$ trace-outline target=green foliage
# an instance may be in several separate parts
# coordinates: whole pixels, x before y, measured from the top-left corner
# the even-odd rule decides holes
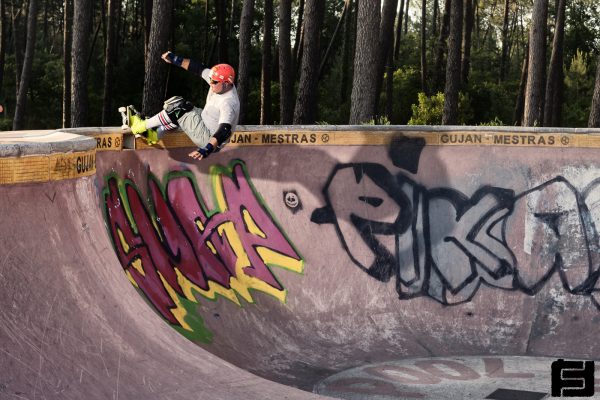
[[[407,66],[398,69],[394,72],[393,79],[393,91],[394,99],[391,116],[387,116],[391,123],[396,124],[406,124],[411,116],[411,106],[418,101],[418,95],[421,89],[420,80],[420,74],[419,69],[413,66]],[[385,106],[387,99],[387,94],[385,91],[385,80],[382,95],[382,100],[380,103],[380,110],[385,110]]]
[[[517,0],[511,3],[511,18],[523,19],[524,29],[511,27],[511,51],[505,81],[499,82],[499,65],[501,49],[502,6],[493,2],[478,2],[476,26],[473,31],[469,83],[462,88],[459,120],[461,124],[486,125],[512,124],[532,4],[532,0]],[[595,76],[595,66],[600,48],[600,8],[597,0],[569,0],[567,4],[564,47],[565,76],[562,126],[586,126]],[[62,9],[60,1],[52,0],[53,5],[40,15],[33,69],[33,77],[28,94],[25,121],[27,129],[59,128],[62,117]],[[443,94],[427,97],[420,93],[420,15],[415,15],[412,3],[407,32],[403,32],[399,55],[393,77],[393,98],[391,115],[385,115],[387,95],[384,82],[378,108],[382,123],[399,124],[440,124],[443,107]],[[172,50],[181,55],[192,57],[209,65],[218,62],[228,62],[238,69],[238,42],[241,2],[227,2],[227,23],[230,34],[228,60],[218,60],[216,51],[217,19],[214,4],[205,0],[174,0]],[[115,113],[109,124],[120,125],[120,117],[116,110],[117,106],[131,104],[141,107],[144,78],[144,29],[141,19],[141,2],[132,0],[121,1],[118,44],[118,58],[114,64],[112,103]],[[342,63],[342,30],[339,31],[323,74],[318,79],[317,120],[335,124],[345,124],[349,121],[352,66]],[[251,50],[245,124],[258,124],[260,119],[260,87],[264,2],[256,2],[251,30]],[[100,125],[103,97],[104,63],[104,30],[100,4],[95,1],[93,26],[101,28],[93,49],[88,72],[89,82],[89,125]],[[0,117],[0,130],[11,129],[16,98],[15,48],[9,32],[0,101],[7,110]],[[208,89],[204,81],[180,68],[170,67],[165,97],[181,94],[202,107]],[[321,37],[321,58],[338,23],[344,4],[344,0],[327,1]],[[272,56],[272,118],[275,124],[279,119],[279,92],[277,61],[278,17],[274,9],[274,38]],[[433,79],[438,33],[432,30],[433,2],[427,2],[427,58],[430,89]],[[299,1],[293,0],[291,40],[295,44]],[[17,7],[22,7],[16,25],[23,36],[26,20],[25,4]],[[549,49],[552,43],[554,3],[549,8]],[[234,21],[229,21],[231,3],[235,4]],[[350,78],[346,88],[341,87],[343,76]],[[297,67],[296,86],[300,74]]]
[[[501,83],[486,81],[474,83],[467,91],[471,101],[469,105],[471,112],[472,118],[466,121],[469,124],[475,125],[482,124],[491,124],[495,125],[494,121],[502,121],[511,122],[513,119],[514,110],[518,88],[518,82],[514,81],[509,81]]]
[[[323,77],[319,80],[318,91],[318,100],[317,119],[328,122],[332,124],[344,124],[348,122],[350,113],[350,97],[352,88],[347,86],[347,98],[343,100],[342,95],[341,84],[344,66],[342,60],[341,50],[336,56],[331,59],[324,69]],[[348,74],[351,80],[352,75]]]
[[[412,105],[412,116],[408,122],[408,125],[441,125],[442,120],[444,101],[444,93],[438,93],[429,97],[425,93],[421,92],[418,95],[418,103]]]
[[[591,105],[591,100],[594,88],[594,75],[595,69],[590,67],[589,57],[580,51],[577,51],[572,61],[565,72],[565,82],[563,114],[563,118],[562,125],[572,127],[583,127],[587,126],[588,119]]]
[[[597,0],[574,0],[567,2],[565,34],[564,44],[565,48],[565,60],[569,60],[576,57],[577,50],[587,54],[600,51],[600,9]]]
[[[418,104],[413,104],[412,109],[413,114],[408,123],[408,125],[440,125],[442,121],[445,97],[443,93],[439,92],[433,96],[428,96],[421,92],[418,95]],[[470,100],[468,95],[463,93],[459,93],[459,113],[458,120],[460,125],[464,125],[468,121],[472,119],[472,113],[469,106]]]
[[[391,125],[391,123],[387,116],[382,116],[375,119],[375,118],[368,121],[362,122],[361,125]]]
[[[490,121],[477,124],[477,125],[482,126],[504,126],[505,124],[504,122],[497,117],[494,117],[494,119]]]

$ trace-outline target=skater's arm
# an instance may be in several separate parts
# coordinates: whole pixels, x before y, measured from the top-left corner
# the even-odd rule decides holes
[[[166,62],[180,67],[191,72],[201,76],[204,69],[208,69],[208,67],[202,63],[192,59],[176,55],[169,51],[168,51],[163,54],[161,58]]]
[[[217,145],[219,146],[225,142],[229,139],[232,133],[231,128],[231,124],[227,123],[221,123],[218,128],[214,135],[211,138],[211,142],[214,138],[215,140]]]
[[[221,123],[219,127],[215,133],[210,139],[206,146],[199,148],[193,152],[188,155],[191,157],[200,160],[209,156],[216,148],[220,146],[229,139],[232,133],[231,129],[231,125],[226,123]]]
[[[218,145],[218,141],[217,140],[213,135],[205,147],[201,147],[194,151],[188,154],[191,158],[198,160],[202,160],[204,158],[208,157],[214,150]]]

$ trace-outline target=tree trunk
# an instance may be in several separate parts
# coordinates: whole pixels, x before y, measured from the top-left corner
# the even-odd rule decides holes
[[[593,128],[600,128],[600,57],[598,63],[596,74],[595,84],[590,113],[588,121],[588,127]]]
[[[333,46],[336,41],[340,28],[344,22],[348,13],[348,6],[349,2],[346,0],[341,14],[337,24],[336,25],[334,32],[330,40],[325,53],[320,64],[319,71],[319,79],[321,79],[323,75],[326,64],[330,57],[331,50]]]
[[[295,72],[298,69],[301,61],[301,53],[303,45],[304,26],[303,17],[304,19],[304,14],[305,0],[300,0],[298,8],[298,18],[296,26],[296,36],[292,53],[293,57],[293,67]]]
[[[153,11],[152,13],[153,0],[143,0],[143,11],[144,33],[144,51],[145,59],[147,56],[147,52],[149,44],[150,36],[150,32],[152,17]]]
[[[394,23],[396,16],[397,0],[384,0],[382,9],[379,33],[378,60],[378,65],[376,79],[377,88],[376,93],[375,114],[379,114],[378,110],[381,91],[383,85],[384,73],[393,73],[393,67],[388,62],[388,53],[392,50],[394,33]]]
[[[116,62],[115,55],[115,48],[116,44],[115,35],[115,18],[117,3],[118,0],[108,0],[107,20],[104,67],[103,107],[102,110],[102,126],[108,126],[111,118],[115,113],[112,106],[113,84],[114,77],[113,76],[114,66]]]
[[[439,16],[439,0],[434,0],[433,7],[432,23],[431,32],[431,36],[434,37],[437,35],[437,24]]]
[[[237,89],[240,102],[240,114],[239,118],[240,124],[246,122],[246,107],[248,100],[250,72],[251,44],[251,30],[253,22],[254,6],[254,0],[243,0],[242,12],[240,20],[239,47],[239,61],[237,79]]]
[[[398,8],[398,0],[385,2],[381,11],[381,28],[379,32],[379,41],[382,52],[382,59],[384,68],[382,68],[379,74],[380,79],[382,79],[385,72],[386,80],[386,84],[385,88],[386,92],[385,101],[385,114],[389,120],[391,119],[394,96],[394,22],[396,19],[396,8]],[[376,98],[379,99],[379,90]]]
[[[350,76],[352,76],[352,70],[351,57],[354,52],[354,46],[353,33],[355,32],[354,27],[353,9],[356,9],[356,3],[351,0],[346,0],[348,9],[348,14],[344,21],[344,38],[342,48],[342,75],[340,87],[340,97],[343,104],[348,100]]]
[[[510,0],[505,0],[504,9],[503,23],[502,30],[502,48],[500,66],[500,81],[504,81],[507,72],[509,48],[508,41],[509,18]]]
[[[527,43],[524,54],[521,75],[519,90],[515,108],[514,116],[515,126],[519,126],[522,124],[524,111],[525,99],[525,93],[526,89],[528,72],[529,62],[529,43]]]
[[[13,1],[11,5],[11,22],[12,28],[13,48],[15,52],[15,90],[16,98],[18,95],[24,57],[23,50],[25,47],[24,38],[24,34],[22,30],[21,15],[23,11],[24,4],[19,7],[20,8],[15,9],[15,1]]]
[[[157,113],[162,107],[164,97],[167,72],[167,64],[161,59],[161,55],[168,49],[169,37],[171,30],[172,10],[173,4],[172,0],[154,0],[153,7],[153,14],[150,32],[150,39],[148,49],[148,57],[145,63],[145,70],[142,109],[145,115],[149,115]]]
[[[27,22],[27,36],[25,54],[17,98],[13,123],[13,130],[20,130],[24,129],[25,123],[25,111],[28,91],[32,76],[31,75],[35,47],[36,35],[36,27],[38,7],[38,0],[30,0]]]
[[[379,0],[367,1],[369,0],[360,0],[358,7],[357,43],[356,45],[354,65],[354,73],[351,98],[350,124],[360,124],[375,119],[376,105],[376,88],[373,84],[373,66],[376,66],[378,62],[378,53],[377,46],[373,46],[373,43],[378,43],[378,39],[380,23],[380,13],[381,5]]]
[[[448,52],[446,72],[446,81],[444,93],[444,106],[442,120],[442,125],[456,125],[458,122],[458,111],[459,95],[461,75],[461,44],[462,32],[463,4],[463,0],[452,0],[450,22],[450,31],[448,41]]]
[[[43,7],[44,7],[42,19],[43,26],[42,27],[42,46],[47,47],[48,47],[48,0],[43,0]]]
[[[307,0],[305,5],[304,28],[303,51],[298,92],[294,113],[294,124],[310,124],[314,123],[316,119],[318,87],[318,73],[320,54],[320,39],[324,16],[325,8],[325,3],[321,0]]]
[[[393,92],[393,77],[395,70],[393,52],[391,48],[388,51],[388,64],[386,78],[386,103],[385,114],[391,122],[392,117],[394,93]]]
[[[279,72],[280,94],[280,123],[285,126],[293,123],[293,101],[294,97],[293,86],[294,82],[293,77],[290,31],[291,33],[291,18],[292,0],[280,0],[279,7]]]
[[[226,18],[227,12],[227,0],[216,0],[217,30],[218,28],[218,63],[228,63],[228,48],[227,41],[228,43]]]
[[[207,63],[207,64],[211,62],[210,57],[211,53],[209,50],[209,31],[210,23],[209,10],[209,6],[210,0],[206,0],[204,11],[204,24],[203,57],[203,61]]]
[[[71,81],[72,75],[71,71],[72,43],[72,38],[73,34],[72,30],[73,16],[73,0],[65,0],[64,8],[63,33],[63,61],[64,65],[63,74],[63,85],[62,108],[62,127],[66,128],[71,126]]]
[[[87,125],[89,108],[88,101],[88,74],[87,65],[91,32],[91,0],[74,0],[74,21],[79,21],[73,25],[72,64],[72,74],[71,127],[81,127]]]
[[[272,108],[271,91],[271,69],[272,53],[271,49],[272,45],[273,27],[273,0],[264,0],[265,12],[263,30],[262,57],[261,88],[261,109],[260,124],[266,125],[271,123]]]
[[[566,0],[559,0],[557,11],[556,22],[551,56],[549,70],[546,84],[546,88],[544,110],[544,126],[560,126],[562,110],[562,97],[564,76],[563,73],[564,36],[565,22]]]
[[[420,54],[421,76],[421,91],[426,94],[428,94],[427,79],[427,71],[426,52],[427,48],[426,35],[426,18],[427,14],[426,5],[426,0],[422,0],[421,17],[420,42]]]
[[[4,76],[5,68],[5,64],[6,44],[7,44],[6,13],[5,0],[0,0],[0,99],[2,99]]]
[[[398,60],[400,51],[400,47],[402,34],[402,24],[404,13],[404,8],[405,0],[401,0],[398,15],[396,26],[396,34],[395,38],[394,51],[393,55],[395,60]]]
[[[474,22],[474,13],[473,0],[465,0],[465,7],[463,37],[462,43],[463,47],[462,63],[461,68],[461,74],[462,84],[464,87],[468,83],[468,79],[470,71],[471,56],[472,34]]]
[[[535,0],[534,4],[530,35],[529,62],[527,82],[525,98],[523,126],[540,126],[543,122],[544,82],[546,59],[546,35],[548,4],[548,0]]]
[[[404,35],[406,36],[408,32],[409,13],[410,0],[406,0],[406,6],[404,16]]]
[[[228,38],[232,37],[233,33],[234,21],[236,20],[237,2],[236,0],[231,0],[231,6],[229,22],[228,27]]]
[[[436,48],[435,71],[434,84],[435,92],[440,91],[444,85],[444,56],[447,50],[447,40],[450,28],[451,0],[445,0],[444,11],[442,22]]]

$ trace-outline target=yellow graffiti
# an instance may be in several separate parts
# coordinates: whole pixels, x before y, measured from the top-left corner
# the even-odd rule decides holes
[[[135,268],[142,276],[145,276],[145,272],[143,268],[142,261],[142,260],[138,258],[131,263],[131,266]]]
[[[244,209],[242,213],[243,215],[244,222],[245,222],[249,230],[249,232],[254,234],[266,240],[266,236],[264,232],[262,232],[248,211],[248,210]]]
[[[260,246],[255,248],[257,252],[266,265],[272,266],[276,266],[299,273],[303,272],[303,267],[304,263],[303,260],[298,260],[284,255],[269,248]]]
[[[127,253],[128,255],[130,247],[126,240],[122,231],[120,230],[122,229],[117,228],[117,233],[119,237],[119,240],[123,249],[126,255]]]
[[[212,180],[212,182],[215,194],[216,203],[220,211],[224,212],[228,210],[228,204],[226,200],[223,188],[222,175],[220,174],[214,174]]]
[[[163,285],[167,292],[170,298],[171,298],[177,307],[170,309],[170,311],[175,318],[184,329],[192,332],[193,330],[185,320],[185,318],[188,313],[184,306],[182,304],[180,298],[175,291],[168,283],[164,278],[160,272],[157,272],[161,280]]]
[[[180,272],[176,267],[175,270],[177,276],[177,280],[186,298],[191,301],[197,303],[198,301],[194,295],[194,291],[200,294],[204,297],[215,301],[217,295],[219,295],[239,305],[240,305],[239,301],[235,294],[231,289],[227,289],[217,283],[212,281],[208,281],[208,290],[204,290],[193,283]]]
[[[137,283],[134,279],[130,272],[131,271],[126,270],[126,275],[128,279],[134,286],[135,287],[139,289],[139,285]]]

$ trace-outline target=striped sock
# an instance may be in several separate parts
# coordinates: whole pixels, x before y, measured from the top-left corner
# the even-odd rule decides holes
[[[163,110],[154,116],[146,120],[146,125],[148,129],[149,129],[161,126],[168,130],[172,130],[178,127],[178,125],[172,122],[167,113]]]

